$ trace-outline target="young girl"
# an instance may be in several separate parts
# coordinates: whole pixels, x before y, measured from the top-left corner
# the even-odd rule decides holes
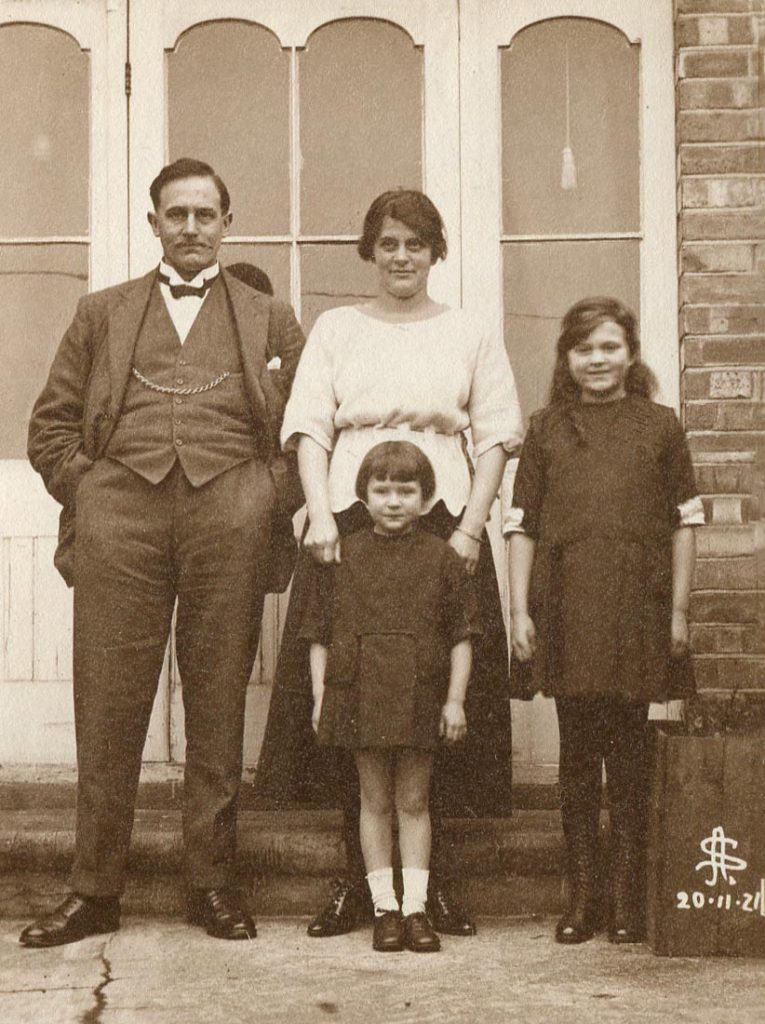
[[[375,913],[373,948],[379,951],[437,952],[441,945],[425,912],[428,883],[431,835],[428,802],[432,757],[440,737],[452,744],[466,735],[464,704],[471,666],[471,635],[480,633],[471,582],[458,556],[444,540],[416,527],[436,488],[432,465],[419,448],[408,442],[389,441],[373,447],[362,460],[356,482],[356,494],[366,504],[371,520],[369,527],[343,539],[339,564],[315,568],[315,582],[300,634],[311,642],[310,659],[314,698],[313,726],[321,743],[353,749],[361,788],[360,839]],[[403,879],[403,904],[400,911],[393,885],[392,808],[396,808]]]
[[[687,613],[695,555],[694,525],[704,522],[684,434],[672,410],[650,401],[655,378],[640,360],[635,318],[619,301],[608,298],[590,298],[575,304],[563,318],[549,405],[532,416],[520,458],[511,507],[503,517],[505,534],[510,534],[510,576],[514,696],[530,699],[538,691],[555,698],[560,734],[561,813],[569,866],[569,906],[555,929],[558,942],[579,943],[592,937],[596,925],[595,866],[600,811],[602,760],[606,767],[611,838],[609,939],[619,943],[639,941],[639,877],[646,808],[645,735],[649,703],[686,696],[694,687],[689,655]]]

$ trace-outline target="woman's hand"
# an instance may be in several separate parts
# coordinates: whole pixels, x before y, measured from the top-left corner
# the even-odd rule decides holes
[[[466,571],[471,575],[474,574],[478,563],[480,552],[480,542],[469,536],[456,528],[451,535],[448,542],[451,547],[456,551],[462,561]]]
[[[679,610],[673,610],[671,620],[671,654],[673,658],[680,658],[686,653],[689,643],[689,631],[686,612]]]
[[[447,700],[442,709],[439,730],[439,734],[448,743],[454,743],[464,739],[467,731],[467,723],[463,704],[460,702]]]
[[[309,526],[302,543],[304,548],[310,552],[316,561],[323,564],[340,563],[340,543],[339,534],[334,517],[330,516],[315,520],[309,520]]]
[[[536,644],[536,633],[533,621],[527,613],[513,614],[511,624],[512,646],[513,653],[519,662],[527,662],[534,656]]]

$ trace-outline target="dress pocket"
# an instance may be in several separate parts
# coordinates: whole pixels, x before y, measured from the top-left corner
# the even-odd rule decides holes
[[[359,637],[359,734],[362,745],[382,746],[411,745],[414,728],[415,697],[418,679],[417,664],[417,642],[414,634],[406,632],[367,633]]]
[[[346,687],[352,685],[358,677],[359,649],[359,641],[356,636],[334,639],[328,649],[326,677],[326,686]]]

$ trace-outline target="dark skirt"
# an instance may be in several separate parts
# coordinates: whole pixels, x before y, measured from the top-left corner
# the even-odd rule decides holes
[[[511,813],[511,713],[508,670],[508,649],[497,581],[488,537],[485,533],[475,579],[484,634],[474,641],[472,676],[466,701],[468,732],[465,742],[449,747],[443,745],[437,750],[432,779],[432,807],[449,816],[505,816]],[[309,645],[298,637],[310,581],[311,555],[301,550],[293,581],[261,755],[255,783],[260,799],[265,805],[279,808],[299,806],[343,807],[347,802],[343,793],[358,786],[352,755],[348,750],[318,745],[311,726],[313,700],[309,666]],[[422,526],[446,540],[450,536],[457,521],[440,501],[422,521]],[[336,517],[341,537],[364,527],[368,521],[366,509],[359,502]]]

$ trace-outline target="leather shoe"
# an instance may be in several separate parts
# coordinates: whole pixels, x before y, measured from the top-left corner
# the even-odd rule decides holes
[[[78,941],[90,935],[108,933],[118,929],[120,922],[120,904],[117,897],[93,898],[72,893],[53,911],[25,928],[18,939],[22,945],[32,948],[45,948]]]
[[[204,927],[209,936],[230,940],[244,940],[256,938],[257,931],[254,921],[248,912],[242,907],[238,895],[230,890],[213,888],[209,890],[195,890],[190,893],[188,899],[188,919],[190,923]]]
[[[361,913],[363,898],[361,888],[363,883],[341,878],[336,880],[332,898],[313,919],[308,925],[307,934],[311,937],[331,937],[349,933],[355,926]]]
[[[425,913],[417,912],[406,916],[403,920],[404,942],[406,948],[414,952],[436,952],[440,950],[440,941]]]
[[[391,910],[375,917],[373,929],[373,949],[382,952],[394,952],[403,950],[403,928],[400,910]]]
[[[428,891],[426,910],[429,919],[435,931],[444,934],[459,936],[468,936],[475,935],[477,930],[475,924],[467,915],[463,908],[451,899],[445,889],[431,885]]]

